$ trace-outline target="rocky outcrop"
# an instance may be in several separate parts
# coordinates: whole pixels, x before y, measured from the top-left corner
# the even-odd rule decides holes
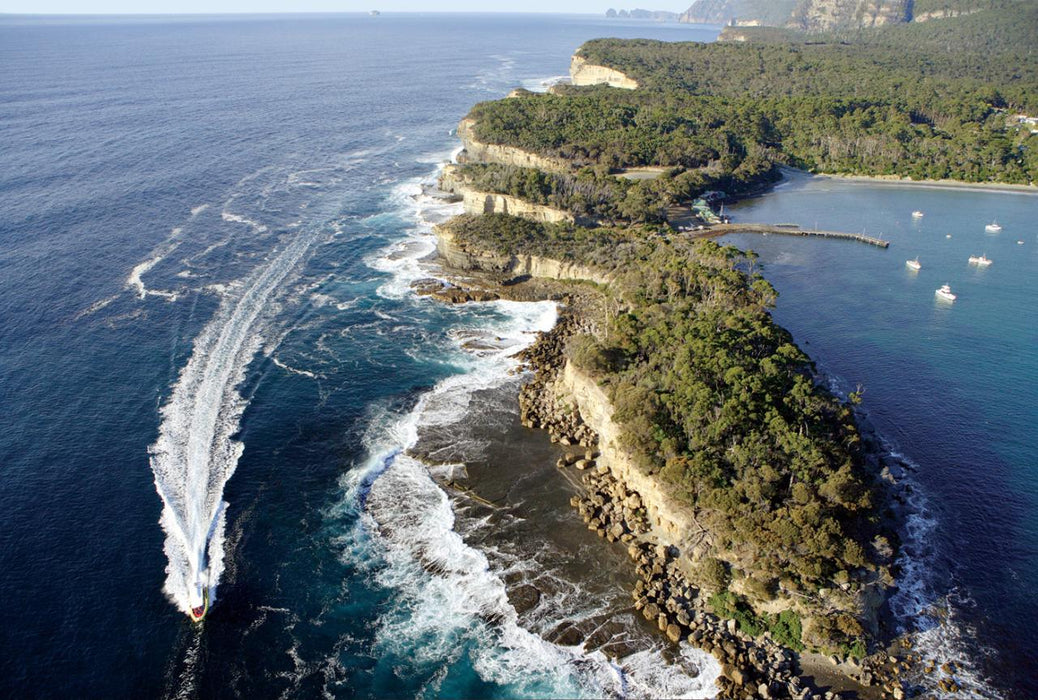
[[[605,84],[618,88],[632,90],[638,88],[638,83],[623,73],[615,69],[589,63],[586,59],[578,54],[574,54],[571,60],[570,69],[571,81],[573,85],[582,86]]]
[[[516,147],[482,142],[476,139],[474,132],[475,121],[467,118],[461,121],[457,130],[457,134],[463,145],[463,150],[458,157],[458,162],[477,162],[496,163],[518,167],[535,168],[552,172],[569,172],[571,168],[567,160],[532,153]]]
[[[679,18],[679,22],[711,24],[734,24],[738,26],[756,26],[761,25],[780,26],[788,22],[798,0],[696,0]]]
[[[449,267],[460,270],[474,271],[501,274],[505,276],[518,277],[526,276],[552,280],[578,280],[607,285],[611,282],[610,276],[586,266],[528,254],[501,254],[473,248],[457,240],[448,223],[435,227],[437,238],[437,250],[440,256]]]
[[[483,192],[462,188],[461,192],[463,199],[465,212],[471,214],[505,214],[543,223],[574,222],[576,217],[565,211],[542,205],[534,204],[520,198],[508,195]]]
[[[795,10],[790,24],[794,27],[810,31],[825,31],[835,29],[861,28],[908,22],[911,18],[911,0],[802,0]]]
[[[708,592],[701,590],[690,575],[686,556],[671,540],[682,538],[675,528],[685,515],[647,476],[638,473],[617,441],[610,402],[594,381],[565,360],[566,339],[574,333],[590,331],[588,320],[564,311],[559,323],[521,355],[535,373],[520,391],[520,417],[526,427],[547,429],[553,441],[567,447],[569,451],[557,461],[557,468],[579,470],[586,492],[570,500],[590,529],[607,541],[624,543],[639,575],[631,594],[635,608],[672,643],[684,642],[713,654],[720,663],[723,675],[717,679],[718,698],[836,698],[836,693],[822,695],[797,673],[794,653],[767,637],[755,638],[742,631],[734,620],[722,620],[707,608]]]
[[[487,214],[505,214],[541,223],[575,223],[582,226],[592,226],[598,223],[589,217],[576,216],[565,210],[545,205],[533,203],[516,196],[474,189],[455,165],[449,165],[444,168],[439,180],[439,186],[442,191],[461,197],[465,213],[478,215]]]
[[[944,19],[970,15],[983,10],[979,8],[958,9],[954,8],[944,8],[946,9],[936,10],[915,15],[911,18],[913,22],[923,22],[935,19]]]
[[[599,464],[607,468],[615,479],[640,495],[653,529],[663,541],[681,547],[687,534],[700,530],[694,526],[691,511],[673,500],[661,487],[658,481],[637,467],[622,444],[619,426],[612,419],[613,407],[602,388],[588,375],[568,361],[556,381],[554,391],[577,407],[581,418],[598,436]]]

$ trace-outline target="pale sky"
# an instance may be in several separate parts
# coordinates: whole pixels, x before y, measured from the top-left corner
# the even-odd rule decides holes
[[[637,4],[610,0],[475,0],[342,0],[155,0],[144,2],[129,0],[0,0],[0,13],[51,14],[143,14],[309,12],[365,12],[375,9],[385,12],[533,12],[602,14],[609,8],[626,9],[641,7],[655,10],[664,9],[682,13],[693,0],[655,2],[650,0]]]

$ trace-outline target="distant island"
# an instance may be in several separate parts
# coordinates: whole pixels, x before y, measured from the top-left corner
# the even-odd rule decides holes
[[[843,676],[837,685],[863,698],[906,697],[899,674],[921,660],[894,642],[885,604],[897,576],[898,526],[897,492],[855,422],[855,393],[843,401],[827,391],[808,357],[770,317],[776,291],[757,272],[754,255],[704,239],[720,221],[719,203],[767,189],[789,167],[824,173],[1033,186],[1038,177],[1038,136],[1030,127],[1038,109],[1038,58],[1031,49],[1038,8],[1028,2],[961,2],[958,14],[937,22],[904,22],[847,33],[813,33],[777,28],[729,28],[715,44],[603,39],[586,42],[573,56],[571,85],[556,85],[547,95],[516,90],[506,99],[476,104],[457,130],[465,148],[440,185],[464,201],[466,213],[437,228],[441,258],[459,275],[454,286],[424,290],[447,300],[550,297],[563,303],[561,321],[525,355],[534,377],[520,392],[522,419],[572,450],[558,466],[583,472],[587,493],[572,504],[603,538],[624,543],[639,573],[633,603],[665,636],[711,650],[722,662],[721,697],[805,697],[820,658]],[[950,673],[940,689],[954,692]]]

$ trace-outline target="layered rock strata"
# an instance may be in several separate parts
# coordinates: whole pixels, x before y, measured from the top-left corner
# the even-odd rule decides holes
[[[563,159],[539,155],[516,147],[482,142],[477,139],[474,133],[475,121],[467,118],[458,123],[457,134],[463,145],[463,150],[458,156],[458,162],[473,162],[496,163],[527,168],[536,168],[551,172],[569,172],[571,168],[569,163]]]
[[[519,390],[520,416],[525,427],[545,429],[553,441],[569,448],[556,467],[578,470],[586,491],[570,500],[590,529],[604,539],[625,544],[640,577],[632,593],[634,608],[674,643],[686,642],[717,657],[724,675],[718,680],[719,698],[795,698],[799,700],[831,700],[842,696],[838,692],[817,690],[803,675],[797,655],[768,636],[754,638],[739,629],[735,620],[723,620],[707,608],[708,592],[700,589],[690,574],[689,559],[678,545],[689,513],[683,513],[649,477],[638,478],[623,457],[609,403],[601,389],[565,359],[566,340],[574,333],[595,332],[590,320],[564,310],[559,323],[521,355],[533,377]],[[881,652],[863,660],[831,658],[846,686],[851,686],[856,698],[905,697],[900,676],[909,670],[912,659],[895,659]]]
[[[616,69],[590,63],[583,57],[578,54],[574,54],[571,60],[570,69],[571,84],[578,86],[587,86],[603,84],[622,89],[632,90],[638,88],[638,82]]]

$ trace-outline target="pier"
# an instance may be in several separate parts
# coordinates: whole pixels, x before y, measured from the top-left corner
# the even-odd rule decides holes
[[[732,223],[712,224],[700,230],[691,231],[690,235],[694,238],[711,238],[734,233],[752,233],[801,236],[814,236],[855,241],[883,248],[889,248],[889,241],[879,238],[862,234],[811,229],[803,229],[796,225],[786,224]]]

